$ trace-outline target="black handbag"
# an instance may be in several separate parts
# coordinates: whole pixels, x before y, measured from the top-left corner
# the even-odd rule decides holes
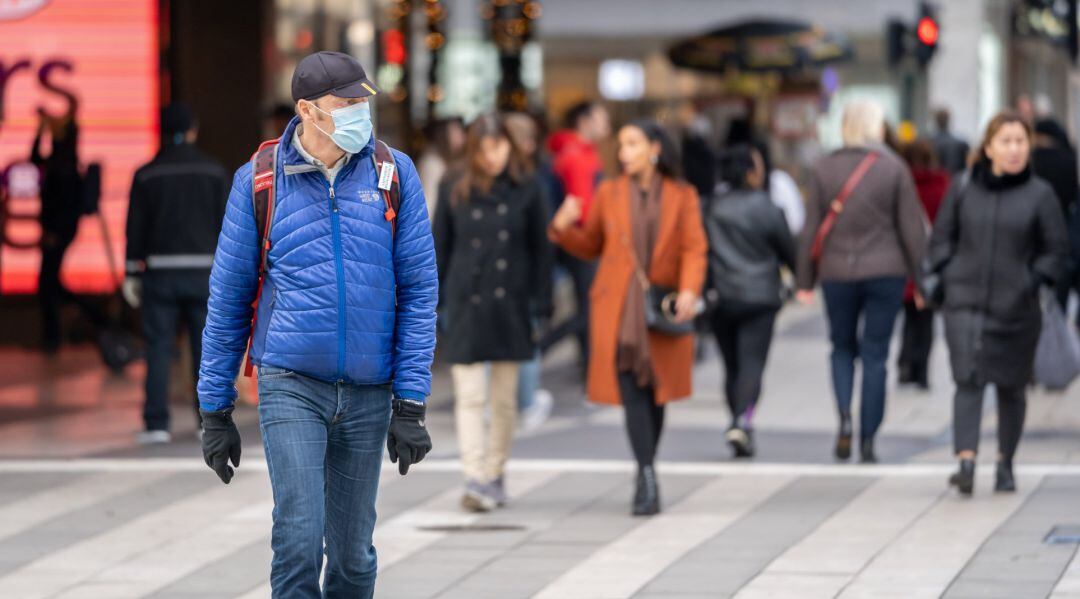
[[[694,319],[678,323],[675,319],[675,306],[679,291],[671,288],[650,285],[645,291],[645,316],[647,327],[652,331],[671,336],[679,336],[694,333]]]
[[[649,280],[637,260],[636,252],[624,237],[623,241],[633,259],[636,277],[644,295],[644,312],[647,328],[651,331],[670,336],[679,336],[691,334],[695,331],[693,319],[682,322],[675,321],[675,305],[679,293],[676,289],[654,285]]]

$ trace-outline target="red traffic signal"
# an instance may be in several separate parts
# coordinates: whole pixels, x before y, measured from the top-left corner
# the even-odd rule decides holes
[[[931,16],[922,16],[918,22],[916,32],[917,38],[920,43],[927,46],[935,46],[939,37],[939,27],[936,21]]]

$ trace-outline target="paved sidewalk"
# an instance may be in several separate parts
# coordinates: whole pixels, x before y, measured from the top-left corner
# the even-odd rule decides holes
[[[1063,395],[1031,394],[1028,431],[1018,461],[1020,493],[995,496],[992,489],[993,404],[989,401],[976,496],[965,500],[948,491],[951,393],[943,346],[936,347],[932,392],[893,388],[879,447],[883,465],[835,464],[829,455],[836,421],[830,398],[823,324],[816,310],[794,308],[783,315],[756,421],[761,452],[753,462],[733,461],[721,437],[728,418],[719,395],[720,368],[713,352],[696,368],[696,397],[671,406],[659,464],[664,513],[648,520],[628,516],[633,471],[619,409],[586,407],[571,361],[572,349],[562,346],[545,364],[545,384],[557,397],[556,414],[544,427],[517,440],[508,476],[512,501],[505,509],[481,517],[459,510],[460,481],[446,376],[438,372],[430,422],[437,450],[406,478],[384,469],[376,542],[380,558],[379,598],[588,598],[821,597],[1080,598],[1080,562],[1076,544],[1043,543],[1052,526],[1080,523],[1080,401],[1076,391]],[[139,425],[140,367],[121,379],[105,375],[83,349],[50,361],[9,353],[0,391],[0,598],[267,597],[271,498],[252,408],[237,410],[245,441],[244,461],[234,484],[223,487],[202,463],[185,406],[174,406],[178,440],[170,446],[143,449],[132,442]]]

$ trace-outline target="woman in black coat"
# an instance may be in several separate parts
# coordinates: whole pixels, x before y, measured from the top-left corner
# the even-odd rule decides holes
[[[468,127],[463,170],[447,177],[442,184],[433,227],[440,283],[441,353],[452,365],[457,429],[466,485],[462,506],[471,511],[486,511],[505,503],[503,472],[515,426],[518,373],[521,363],[532,359],[536,349],[533,324],[550,316],[551,259],[546,234],[548,212],[542,184],[528,168],[526,159],[514,144],[502,117],[491,114],[480,117]],[[485,434],[485,401],[491,400],[491,429]]]
[[[709,241],[709,281],[706,295],[715,306],[710,322],[720,348],[725,368],[725,393],[733,421],[725,436],[736,457],[751,457],[754,453],[752,418],[761,390],[762,377],[771,343],[776,316],[782,304],[781,265],[793,269],[795,262],[795,245],[783,213],[772,201],[765,189],[766,172],[763,159],[756,149],[740,144],[729,149],[721,156],[719,173],[721,181],[707,203],[703,220]]]
[[[929,255],[931,272],[938,273],[942,282],[946,336],[957,391],[954,402],[954,448],[961,465],[949,481],[964,494],[972,493],[984,388],[992,382],[997,390],[999,448],[995,491],[1015,491],[1012,463],[1023,428],[1026,406],[1025,387],[1031,379],[1035,352],[1041,329],[1040,286],[1053,286],[1064,272],[1068,249],[1064,217],[1051,186],[1031,174],[1030,161],[1032,130],[1018,115],[1003,112],[990,121],[976,160],[969,174],[958,178],[936,220]]]

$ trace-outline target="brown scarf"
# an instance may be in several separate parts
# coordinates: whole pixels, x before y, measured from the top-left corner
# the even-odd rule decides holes
[[[640,275],[635,272],[629,285],[623,308],[618,338],[617,371],[633,373],[639,387],[645,388],[653,385],[654,381],[645,315],[645,295],[640,282]],[[632,236],[632,247],[641,273],[648,273],[657,235],[660,216],[662,176],[655,174],[649,190],[644,190],[631,179],[630,186],[630,220]]]

